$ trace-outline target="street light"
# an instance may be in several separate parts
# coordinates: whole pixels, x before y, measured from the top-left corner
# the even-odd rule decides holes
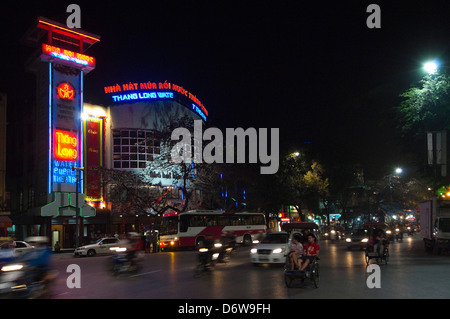
[[[424,64],[424,70],[430,75],[435,74],[437,72],[438,68],[438,66],[436,62],[434,61],[429,61]]]
[[[403,168],[396,168],[395,172],[396,172],[397,175],[401,174],[403,170],[401,169]]]
[[[80,238],[83,237],[79,235],[82,230],[80,221],[80,214],[78,205],[78,201],[79,189],[78,191],[79,185],[79,181],[80,177],[79,172],[84,170],[84,167],[78,167],[72,166],[72,171],[76,170],[76,199],[75,197],[76,204],[76,208],[75,206],[76,212],[76,230],[75,243],[76,247],[80,247]]]

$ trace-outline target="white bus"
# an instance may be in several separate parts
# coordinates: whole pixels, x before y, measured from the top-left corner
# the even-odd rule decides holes
[[[266,224],[265,215],[261,213],[229,213],[220,211],[206,210],[196,210],[180,213],[168,213],[163,216],[160,231],[160,248],[197,247],[200,242],[204,240],[207,234],[211,234],[216,239],[220,238],[222,232],[231,231],[235,234],[237,243],[241,243],[245,245],[250,245],[257,236],[265,234],[267,228]]]

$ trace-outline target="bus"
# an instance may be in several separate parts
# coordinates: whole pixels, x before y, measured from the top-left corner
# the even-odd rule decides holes
[[[261,213],[229,213],[220,211],[208,210],[195,210],[178,213],[168,213],[163,216],[160,231],[160,248],[166,248],[197,247],[205,238],[207,234],[212,234],[214,239],[220,238],[222,232],[231,231],[235,234],[237,243],[249,245],[260,235],[265,233],[267,229],[265,215]]]

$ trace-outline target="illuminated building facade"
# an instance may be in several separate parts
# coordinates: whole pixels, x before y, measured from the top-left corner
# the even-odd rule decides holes
[[[108,187],[97,167],[131,170],[140,170],[161,151],[159,141],[152,138],[156,131],[161,131],[172,119],[189,117],[206,121],[209,114],[199,99],[180,85],[166,82],[123,83],[105,86],[103,92],[110,102],[107,107],[84,103],[84,76],[95,68],[96,59],[85,52],[89,47],[101,40],[99,36],[77,29],[68,29],[65,25],[40,17],[37,23],[25,36],[26,42],[35,48],[37,58],[31,59],[27,69],[36,75],[36,101],[30,108],[30,114],[8,128],[14,131],[21,131],[21,141],[11,142],[10,170],[7,189],[11,192],[11,217],[15,236],[20,239],[35,235],[46,235],[52,238],[53,245],[58,241],[62,248],[74,247],[78,243],[90,241],[97,235],[133,230],[141,230],[138,224],[146,223],[147,213],[138,220],[136,215],[113,214],[107,196]],[[163,191],[173,184],[174,177],[170,174],[160,174],[158,183]],[[144,147],[138,143],[146,143]]]
[[[83,225],[81,223],[85,217],[96,217],[96,210],[85,203],[84,196],[84,179],[79,172],[83,165],[84,139],[80,117],[83,111],[84,76],[95,68],[96,59],[85,53],[92,45],[100,41],[100,37],[79,29],[70,29],[65,25],[39,16],[35,25],[30,28],[23,38],[24,43],[34,48],[35,52],[30,58],[26,69],[36,75],[36,98],[34,104],[28,107],[29,114],[24,112],[22,121],[14,124],[9,129],[22,133],[22,141],[7,149],[11,151],[9,182],[11,193],[11,207],[15,236],[19,238],[24,238],[31,235],[46,235],[52,238],[54,245],[57,241],[64,245],[73,245],[74,239],[82,236]]]

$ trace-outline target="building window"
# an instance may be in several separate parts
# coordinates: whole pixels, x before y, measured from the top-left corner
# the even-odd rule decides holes
[[[156,140],[154,131],[149,130],[123,129],[118,130],[113,130],[113,167],[118,169],[122,168],[127,169],[131,168],[135,169],[140,168],[146,168],[146,161],[153,161],[154,154],[160,154],[160,141]]]

